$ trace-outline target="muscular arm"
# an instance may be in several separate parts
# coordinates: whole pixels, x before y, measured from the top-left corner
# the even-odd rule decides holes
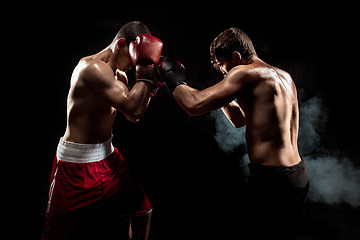
[[[181,85],[177,86],[173,92],[173,95],[178,104],[191,116],[199,116],[224,106],[228,104],[234,100],[237,94],[241,89],[243,84],[246,80],[247,73],[238,69],[235,69],[230,71],[224,79],[219,83],[201,91],[199,91],[186,85]]]
[[[136,82],[136,83],[130,91],[124,83],[124,76],[117,74],[118,80],[116,80],[113,72],[111,68],[107,66],[104,62],[99,61],[99,62],[94,63],[87,66],[83,73],[85,82],[97,92],[102,98],[119,111],[125,114],[129,120],[134,121],[143,117],[149,100],[151,84],[147,82],[141,81]]]

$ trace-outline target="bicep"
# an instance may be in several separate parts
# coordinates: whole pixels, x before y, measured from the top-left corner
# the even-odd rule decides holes
[[[106,101],[113,107],[119,110],[121,110],[123,105],[126,103],[127,96],[129,92],[128,88],[125,85],[125,84],[119,81],[114,80],[114,81],[106,86],[100,87],[102,88],[97,89],[98,94],[102,96],[102,98]]]
[[[129,91],[126,85],[122,81],[116,80],[114,75],[111,69],[106,66],[101,66],[101,64],[94,64],[88,67],[87,71],[84,72],[84,79],[86,79],[86,83],[92,88],[93,88],[98,96],[109,104],[117,109],[121,108],[127,95]]]

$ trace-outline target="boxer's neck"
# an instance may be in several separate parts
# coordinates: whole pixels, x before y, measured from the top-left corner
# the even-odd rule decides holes
[[[102,50],[102,51],[98,53],[98,57],[103,61],[109,65],[113,70],[115,74],[115,72],[117,68],[117,63],[116,52],[115,48],[112,47],[113,43],[106,48]]]
[[[247,65],[251,64],[256,61],[260,60],[261,62],[260,58],[256,57],[258,56],[253,55],[251,56],[250,56],[246,58],[242,58],[241,61],[241,65]]]

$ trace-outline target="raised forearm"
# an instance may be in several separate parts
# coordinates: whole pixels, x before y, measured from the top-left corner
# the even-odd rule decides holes
[[[137,120],[143,118],[146,110],[147,105],[149,100],[151,84],[143,81],[138,81],[133,87],[127,96],[127,103],[124,107],[124,111],[125,115],[127,115],[129,120],[134,121],[139,121]]]

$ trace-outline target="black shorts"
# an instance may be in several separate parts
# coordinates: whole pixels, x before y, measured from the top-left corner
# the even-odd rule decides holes
[[[297,164],[289,167],[269,166],[251,163],[249,165],[250,175],[247,181],[249,221],[251,226],[256,226],[258,230],[261,229],[265,230],[257,233],[268,235],[278,236],[282,235],[286,236],[291,233],[292,229],[296,228],[298,218],[300,213],[309,188],[309,183],[307,171],[304,160]]]

